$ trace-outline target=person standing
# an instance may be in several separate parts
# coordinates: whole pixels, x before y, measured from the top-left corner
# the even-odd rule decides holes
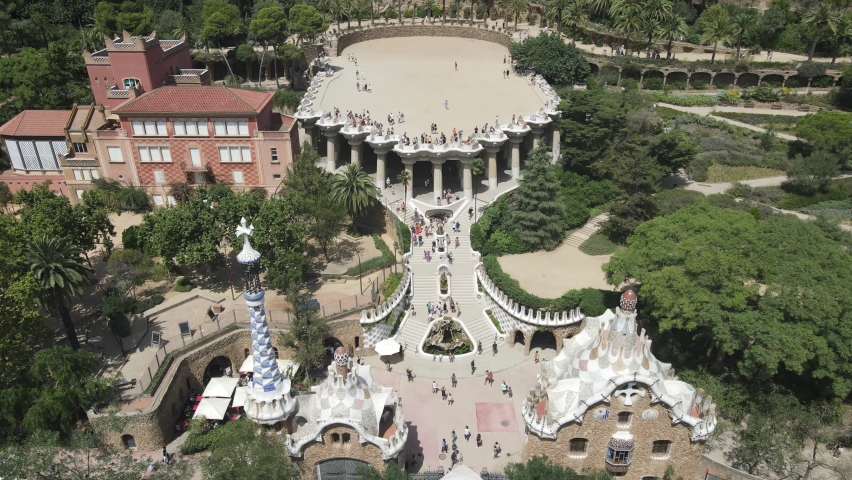
[[[456,72],[458,70],[458,66],[457,62],[453,62],[455,63],[455,68]]]
[[[495,340],[492,345],[493,356],[496,356],[497,350],[497,345],[496,340]]]
[[[432,384],[432,388],[433,394],[436,394],[438,390],[438,387],[436,381],[433,380]]]
[[[538,351],[536,351],[534,356],[534,360],[536,364],[539,363],[539,355]]]
[[[464,436],[466,441],[470,441],[469,440],[471,436],[471,431],[470,431],[468,426],[466,424],[464,431]]]
[[[457,387],[457,379],[455,373],[453,373],[451,377],[451,381],[452,385],[453,388]]]
[[[413,381],[413,373],[411,368],[409,367],[407,367],[406,371],[406,375],[409,383],[410,382]]]
[[[444,105],[446,110],[448,110],[448,100],[445,99]]]
[[[163,459],[163,463],[167,464],[168,466],[170,462],[170,458],[165,445],[162,450]]]
[[[475,371],[475,360],[471,360],[471,375],[473,375]]]
[[[454,445],[457,439],[457,436],[454,429],[453,431],[452,429],[451,434],[451,440]]]
[[[499,457],[499,454],[498,445],[495,441],[495,444],[493,448],[493,458],[495,459]]]
[[[451,393],[448,393],[447,396],[447,402],[448,406],[451,406],[454,402],[454,400]]]
[[[501,389],[504,396],[507,393],[508,387],[505,381],[503,381],[501,387]]]
[[[446,391],[445,387],[442,386],[441,389],[441,395],[443,400],[446,400],[448,395]]]
[[[442,439],[441,446],[441,452],[444,453],[448,452],[448,446],[445,439]]]
[[[477,448],[481,447],[483,443],[482,438],[480,433],[478,433],[476,439]]]

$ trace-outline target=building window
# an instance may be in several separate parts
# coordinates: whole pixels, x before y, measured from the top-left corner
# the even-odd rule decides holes
[[[129,88],[133,87],[138,88],[141,84],[141,83],[138,79],[132,78],[127,78],[122,81],[125,87],[125,88]]]
[[[87,144],[83,142],[74,142],[72,145],[75,153],[87,153]]]
[[[133,120],[131,123],[134,136],[167,136],[166,122],[163,120]]]
[[[661,459],[668,458],[672,442],[668,440],[659,440],[653,442],[651,454],[652,458]]]
[[[218,149],[221,163],[247,163],[251,162],[250,148],[246,146],[234,146],[228,147],[220,146]]]
[[[273,174],[273,179],[278,180],[282,179],[281,178],[281,174]]]
[[[279,352],[277,348],[275,347],[273,347],[273,352],[276,359],[279,359]]]
[[[621,412],[618,414],[617,421],[618,425],[621,426],[630,425],[630,424],[632,420],[632,413],[628,412]]]
[[[233,182],[236,184],[243,184],[244,182],[243,172],[241,171],[233,171]]]
[[[169,147],[162,147],[152,146],[150,147],[138,147],[138,149],[141,163],[160,163],[164,162],[169,163],[172,161],[170,153]]]
[[[168,195],[167,198],[167,202],[169,206],[173,206],[177,205],[177,202],[174,196],[170,195]]]
[[[583,454],[587,452],[588,443],[588,439],[579,438],[575,438],[570,440],[569,445],[569,452],[576,454]]]
[[[626,450],[616,449],[609,447],[607,455],[607,462],[612,465],[629,465],[631,460],[631,456],[632,450]]]
[[[120,147],[107,147],[107,149],[110,163],[118,163],[123,162],[123,156]]]
[[[271,160],[272,163],[279,163],[277,148],[270,148]]]
[[[152,198],[155,206],[163,206],[163,196],[161,195],[153,195]]]
[[[82,171],[78,169],[74,169],[73,172],[73,173],[75,180],[82,180]]]
[[[214,122],[214,131],[216,136],[249,136],[248,124],[248,120],[222,120]]]
[[[91,173],[92,179],[98,179],[100,178],[98,170],[94,169],[90,171],[92,172]]]
[[[165,174],[163,170],[155,170],[154,173],[154,182],[160,184],[165,183]]]
[[[332,443],[339,443],[340,441],[340,434],[336,433],[334,433],[331,435]]]
[[[81,199],[83,198],[84,190],[80,189],[76,190],[77,199]]]
[[[343,433],[342,436],[342,440],[344,444],[349,443],[351,438],[351,435],[348,433]]]
[[[206,183],[205,178],[205,176],[203,172],[195,172],[194,175],[195,184],[197,184],[202,185]]]
[[[202,119],[193,119],[187,120],[173,121],[174,133],[175,136],[208,136],[207,121]]]

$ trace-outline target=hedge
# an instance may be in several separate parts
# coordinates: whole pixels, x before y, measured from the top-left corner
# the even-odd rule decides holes
[[[522,306],[536,310],[555,312],[561,312],[579,307],[584,314],[591,316],[601,315],[606,309],[607,304],[616,305],[621,293],[590,288],[570,290],[560,297],[553,299],[542,298],[527,292],[520,287],[519,283],[504,272],[500,266],[497,257],[487,255],[482,257],[482,262],[489,277],[498,289],[505,293],[509,298]]]
[[[394,261],[394,255],[384,241],[377,235],[374,234],[372,236],[375,246],[382,254],[381,256],[370,259],[349,269],[345,273],[346,276],[357,276],[362,273],[384,266]]]
[[[654,92],[648,94],[653,101],[666,103],[678,106],[690,107],[691,106],[715,106],[718,101],[718,97],[715,95],[700,94],[686,95],[674,95],[661,92]]]

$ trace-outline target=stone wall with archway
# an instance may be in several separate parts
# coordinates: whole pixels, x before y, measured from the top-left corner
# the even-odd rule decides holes
[[[304,447],[302,458],[292,459],[298,464],[302,479],[309,480],[314,478],[315,465],[324,461],[337,458],[348,458],[364,462],[372,466],[378,471],[384,471],[386,463],[393,463],[397,460],[386,462],[382,459],[381,450],[374,445],[366,442],[362,445],[359,441],[359,433],[354,428],[341,424],[331,426],[322,432],[321,437],[322,441],[309,443]],[[350,440],[346,443],[343,442],[343,435],[349,435]],[[338,438],[337,442],[333,442],[333,438]]]
[[[337,56],[350,46],[365,41],[390,38],[421,36],[432,37],[455,37],[486,41],[508,47],[513,41],[511,36],[504,33],[481,28],[475,28],[451,25],[396,25],[392,26],[379,26],[355,31],[341,35],[337,42]]]
[[[760,81],[760,77],[756,74],[752,73],[742,73],[737,77],[736,82],[736,86],[742,88],[756,87]]]

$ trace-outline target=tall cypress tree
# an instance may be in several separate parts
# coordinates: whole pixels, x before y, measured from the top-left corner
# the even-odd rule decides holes
[[[561,244],[565,236],[564,206],[560,199],[560,168],[551,164],[547,146],[540,146],[530,152],[524,172],[514,196],[512,215],[515,225],[515,235],[533,250],[552,250]]]

